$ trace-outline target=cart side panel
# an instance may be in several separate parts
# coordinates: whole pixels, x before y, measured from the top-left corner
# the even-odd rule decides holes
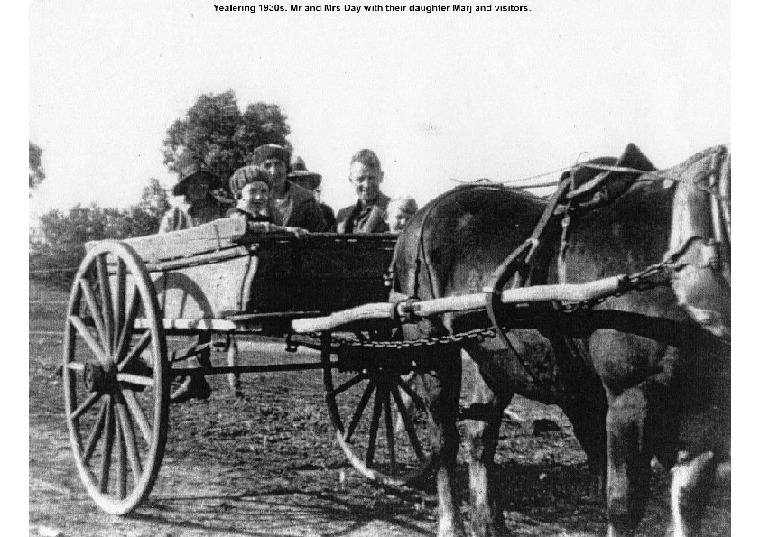
[[[353,236],[325,234],[310,236],[306,239],[262,243],[257,253],[259,267],[247,293],[248,300],[244,305],[247,312],[314,311],[328,312],[352,307],[368,302],[385,301],[388,294],[383,277],[392,260],[395,238],[391,236]]]
[[[255,266],[252,255],[239,255],[215,263],[201,264],[163,271],[157,270],[150,272],[163,318],[170,319],[199,319],[222,318],[227,314],[242,310],[243,285],[249,270]],[[110,286],[112,296],[117,296],[116,263],[109,263]],[[125,305],[131,302],[135,287],[131,275],[127,275],[125,285]]]
[[[149,264],[179,258],[184,258],[234,247],[245,234],[246,230],[245,223],[241,219],[231,218],[223,218],[190,229],[155,235],[127,239],[123,241],[132,246],[143,261]]]
[[[164,318],[173,319],[195,319],[222,318],[228,314],[242,310],[241,298],[243,283],[251,263],[251,257],[246,255],[232,258],[217,263],[197,265],[176,270],[151,273]]]

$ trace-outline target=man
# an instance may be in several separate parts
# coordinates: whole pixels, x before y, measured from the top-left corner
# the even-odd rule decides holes
[[[272,210],[273,223],[282,226],[302,228],[312,232],[320,232],[325,230],[325,224],[319,204],[311,192],[287,180],[291,155],[289,150],[280,145],[272,144],[266,144],[255,148],[253,156],[253,164],[269,177],[271,186]]]
[[[212,194],[211,189],[215,182],[215,178],[211,171],[201,162],[192,162],[181,169],[179,180],[172,189],[172,194],[183,199],[177,206],[171,208],[164,216],[159,227],[159,233],[163,233],[185,229],[207,223],[224,216],[226,208],[222,202]]]
[[[335,214],[331,207],[321,201],[321,192],[320,187],[322,178],[321,174],[307,170],[305,163],[301,157],[296,157],[291,164],[291,171],[288,176],[288,180],[312,192],[320,207],[325,223],[325,230],[333,229],[336,223]]]
[[[385,221],[385,214],[390,198],[380,191],[380,185],[384,176],[379,159],[373,151],[368,149],[362,149],[352,156],[349,171],[349,180],[356,190],[358,199],[356,204],[338,211],[336,229],[337,233],[382,233],[390,230]]]

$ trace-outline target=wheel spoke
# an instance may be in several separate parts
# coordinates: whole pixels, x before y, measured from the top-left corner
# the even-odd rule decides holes
[[[103,432],[106,422],[109,402],[109,398],[107,395],[102,402],[96,423],[88,438],[82,458],[84,465],[89,465],[89,461],[95,450],[97,443]]]
[[[140,375],[125,373],[117,373],[117,380],[121,382],[146,386],[151,386],[155,383],[152,377]]]
[[[388,452],[390,459],[390,470],[391,474],[396,474],[395,442],[392,419],[390,400],[391,396],[388,388],[383,391],[383,397],[385,420],[386,440]]]
[[[117,495],[120,500],[126,498],[127,481],[126,454],[124,436],[120,420],[116,420],[116,461],[117,459],[116,473]]]
[[[124,328],[125,313],[126,283],[126,266],[122,258],[117,258],[116,281],[116,293],[114,299],[114,348],[118,343],[120,334]]]
[[[378,386],[375,395],[373,413],[370,427],[368,445],[365,460],[367,467],[371,467],[373,463],[374,459],[376,445],[377,433],[379,425],[379,421],[382,408],[383,390],[383,386]]]
[[[102,342],[107,343],[108,341],[108,336],[100,310],[98,306],[92,289],[87,280],[83,278],[80,281],[80,285],[86,300],[91,315],[95,323],[97,331]]]
[[[333,398],[357,384],[366,379],[366,375],[360,373],[344,383],[327,393],[327,397],[331,397]]]
[[[374,382],[370,381],[357,407],[356,408],[348,427],[344,434],[344,441],[349,442],[357,426],[373,392],[375,388]]]
[[[114,320],[110,286],[108,274],[107,261],[107,254],[100,254],[96,259],[98,279],[102,301],[104,322],[108,337],[105,343],[108,351],[113,351],[114,343]]]
[[[115,421],[116,419],[112,397],[109,401],[106,419],[106,429],[105,440],[102,446],[102,456],[99,480],[99,488],[101,493],[107,494],[108,488],[111,460],[112,451],[115,433]]]
[[[108,361],[108,356],[106,352],[95,339],[87,328],[82,319],[77,316],[71,315],[69,320],[93,352],[97,356],[99,361],[105,365]]]
[[[426,408],[425,402],[423,400],[402,378],[398,378],[398,384],[402,389],[414,402],[417,409],[422,410]]]
[[[75,420],[95,404],[96,401],[100,398],[101,394],[96,392],[92,392],[87,398],[82,405],[79,406],[69,417],[70,420]]]
[[[151,427],[139,402],[134,392],[130,389],[124,388],[122,392],[128,409],[136,421],[147,444],[151,445],[152,433]]]
[[[392,393],[394,398],[400,415],[411,444],[419,461],[423,462],[427,460],[415,431],[413,421],[407,412],[401,396],[397,387],[393,386],[392,389]]]
[[[117,366],[117,370],[122,371],[129,362],[144,351],[151,342],[152,334],[151,330],[146,330],[142,335],[135,346],[130,350],[124,358]]]
[[[135,482],[139,481],[142,471],[142,466],[134,434],[134,430],[124,405],[123,401],[117,401],[116,406],[118,417],[121,423],[122,430],[124,437],[126,448],[128,458]]]
[[[134,322],[138,314],[140,303],[140,296],[138,290],[134,288],[128,312],[122,328],[117,347],[114,353],[115,359],[118,363],[123,359],[131,339],[134,329]]]

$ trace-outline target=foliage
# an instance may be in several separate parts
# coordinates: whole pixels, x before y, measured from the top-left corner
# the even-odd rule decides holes
[[[152,178],[144,189],[140,202],[126,209],[103,208],[95,204],[85,207],[78,205],[68,211],[52,210],[42,215],[37,235],[30,236],[30,279],[44,280],[53,284],[68,285],[85,253],[85,244],[89,241],[94,241],[109,238],[120,239],[157,233],[162,216],[169,207],[166,193],[157,180]]]
[[[170,207],[168,196],[166,191],[156,178],[150,178],[147,186],[143,190],[140,201],[137,206],[153,218],[158,222]]]
[[[37,145],[30,141],[29,144],[29,181],[30,197],[31,195],[31,190],[35,189],[45,178],[45,174],[42,165],[42,149]]]
[[[178,173],[189,159],[199,159],[206,163],[219,179],[216,187],[226,188],[228,179],[236,169],[248,163],[255,147],[267,143],[277,143],[290,147],[286,137],[290,132],[286,117],[279,106],[260,102],[248,105],[242,114],[233,90],[222,93],[201,95],[183,118],[177,119],[169,128],[163,143],[164,161],[170,170]]]

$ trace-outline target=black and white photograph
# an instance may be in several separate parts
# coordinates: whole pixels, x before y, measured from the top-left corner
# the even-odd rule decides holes
[[[18,17],[27,17],[29,169],[28,535],[47,537],[345,536],[350,537],[728,536],[746,534],[732,518],[732,402],[731,315],[732,2],[525,0],[521,4],[252,2],[115,0],[107,2],[30,0]],[[752,313],[742,316],[744,337],[752,334]],[[749,413],[737,425],[755,428]],[[758,179],[745,168],[744,186]]]

